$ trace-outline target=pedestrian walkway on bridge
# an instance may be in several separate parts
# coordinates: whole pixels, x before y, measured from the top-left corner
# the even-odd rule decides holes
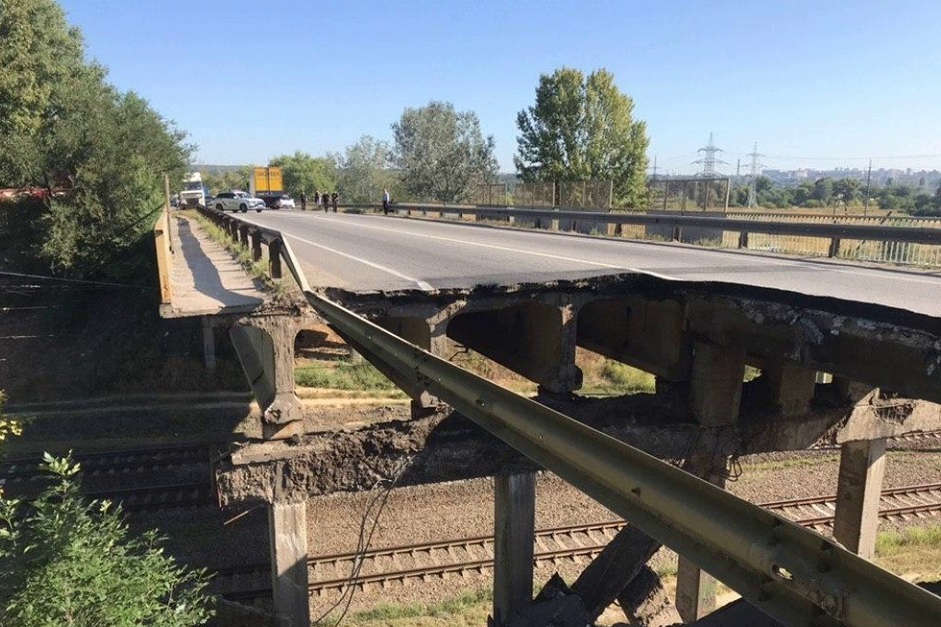
[[[172,296],[172,303],[161,307],[161,316],[172,318],[250,312],[258,308],[268,298],[260,282],[251,278],[232,254],[221,244],[211,239],[196,220],[174,213],[170,218],[172,253],[170,257],[170,284]]]

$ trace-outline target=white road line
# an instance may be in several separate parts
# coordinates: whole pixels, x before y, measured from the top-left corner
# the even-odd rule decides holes
[[[403,234],[506,251],[532,255],[564,261],[569,261],[602,267],[646,274],[667,280],[684,280],[684,279],[654,271],[622,265],[615,265],[575,258],[548,254],[477,242],[375,226],[366,225],[359,223],[356,227]],[[843,274],[870,277],[885,271],[878,269],[852,269],[840,267],[834,264],[833,266],[780,259],[752,258],[755,262],[770,266],[784,266],[821,271],[830,271]],[[939,279],[927,279],[897,274],[890,277],[895,280],[939,286]],[[349,224],[348,221],[318,215],[317,219]],[[594,240],[608,244],[631,243],[628,241],[600,240]],[[695,253],[701,252],[709,254],[723,251],[691,250]]]
[[[525,250],[515,248],[439,236],[410,232],[382,227],[360,225],[357,227],[369,229],[409,235],[453,243],[457,243],[503,251],[524,254],[563,261],[567,261],[600,267],[646,274],[666,280],[682,280],[677,278],[652,271],[639,269],[624,265],[616,265],[577,258]],[[328,218],[319,218],[328,221],[342,222],[344,221]]]
[[[426,291],[434,291],[434,288],[428,283],[403,274],[385,266],[360,258],[356,257],[327,246],[293,235],[285,234],[286,236],[316,247],[323,249],[351,260],[374,268],[414,283],[418,285],[421,290]]]

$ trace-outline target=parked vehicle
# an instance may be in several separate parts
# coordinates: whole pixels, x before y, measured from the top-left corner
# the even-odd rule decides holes
[[[231,190],[233,191],[222,192],[217,195],[214,200],[214,206],[217,210],[224,211],[231,211],[236,212],[240,211],[244,213],[251,209],[261,212],[265,207],[265,203],[262,199],[253,197],[249,194],[243,191]]]
[[[271,209],[295,209],[295,202],[290,196],[290,195],[284,192],[263,192],[258,193],[258,197],[262,199],[267,207]]]
[[[205,190],[202,183],[201,174],[198,172],[188,173],[184,180],[184,189],[179,192],[179,205],[182,207],[206,207]]]

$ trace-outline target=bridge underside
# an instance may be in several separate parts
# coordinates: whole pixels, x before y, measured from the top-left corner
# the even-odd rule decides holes
[[[863,554],[875,536],[870,509],[880,489],[884,437],[941,426],[941,334],[937,320],[892,309],[720,284],[684,284],[633,275],[503,289],[363,295],[335,292],[328,296],[435,355],[448,359],[456,347],[472,349],[538,384],[537,400],[658,457],[673,460],[708,481],[723,486],[729,458],[746,453],[807,448],[826,433],[843,446],[837,531],[840,541]],[[264,330],[274,340],[261,342],[259,331],[233,330],[246,347],[246,370],[259,398],[270,399],[261,441],[243,445],[217,470],[221,502],[302,503],[314,495],[366,489],[391,476],[411,458],[398,485],[447,481],[494,475],[510,479],[497,482],[498,553],[495,580],[498,584],[494,611],[500,625],[530,602],[526,571],[518,572],[533,537],[525,528],[532,497],[528,479],[537,466],[493,436],[448,409],[408,381],[399,384],[414,400],[411,421],[372,424],[330,433],[304,434],[293,390],[292,339],[315,315],[305,318],[266,315],[242,319],[237,326]],[[617,598],[625,608],[648,597],[657,588],[643,564],[660,545],[629,526],[573,585],[589,620]],[[583,379],[574,359],[578,346],[656,375],[657,393],[600,399],[576,397]],[[707,576],[680,559],[677,608],[686,623],[709,612]],[[746,365],[761,373],[745,384]],[[264,375],[265,364],[274,364],[275,372]],[[279,534],[275,516],[271,533]],[[292,518],[291,528],[305,528]]]

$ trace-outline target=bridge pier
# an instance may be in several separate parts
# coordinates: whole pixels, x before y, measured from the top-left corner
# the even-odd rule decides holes
[[[745,366],[745,350],[738,348],[732,348],[705,342],[694,342],[689,387],[689,403],[692,414],[701,425],[711,427],[732,425],[738,420]],[[716,581],[693,562],[680,554],[678,564],[675,606],[683,621],[690,624],[715,609]],[[684,469],[724,489],[726,477],[725,458],[703,453],[690,456],[684,464]]]
[[[534,563],[535,503],[535,473],[501,474],[494,477],[495,492],[494,527],[493,626],[505,627],[513,614],[527,605],[532,598]]]
[[[286,503],[269,503],[268,510],[271,565],[272,594],[275,612],[287,619],[289,627],[310,627],[308,575],[308,563],[306,501]]]
[[[873,559],[879,518],[880,496],[885,464],[885,437],[873,440],[851,441],[842,443],[833,535],[845,548],[868,560]]]
[[[541,390],[557,394],[563,394],[581,388],[582,372],[575,364],[577,306],[569,302],[548,303],[530,300],[511,307],[464,313],[451,318],[447,331],[448,337],[537,383]]]
[[[379,325],[395,334],[429,352],[436,356],[447,358],[448,341],[447,336],[448,319],[443,315],[436,315],[427,318],[415,317],[391,317],[376,321]],[[425,390],[416,388],[408,382],[395,380],[400,378],[390,373],[384,373],[412,397],[411,406],[411,417],[416,418],[425,415],[439,403],[438,399]]]
[[[304,433],[303,418],[303,407],[295,392],[294,369],[294,341],[302,322],[290,316],[260,316],[247,318],[230,328],[230,336],[245,374],[263,411],[262,424],[262,439],[285,439]]]

